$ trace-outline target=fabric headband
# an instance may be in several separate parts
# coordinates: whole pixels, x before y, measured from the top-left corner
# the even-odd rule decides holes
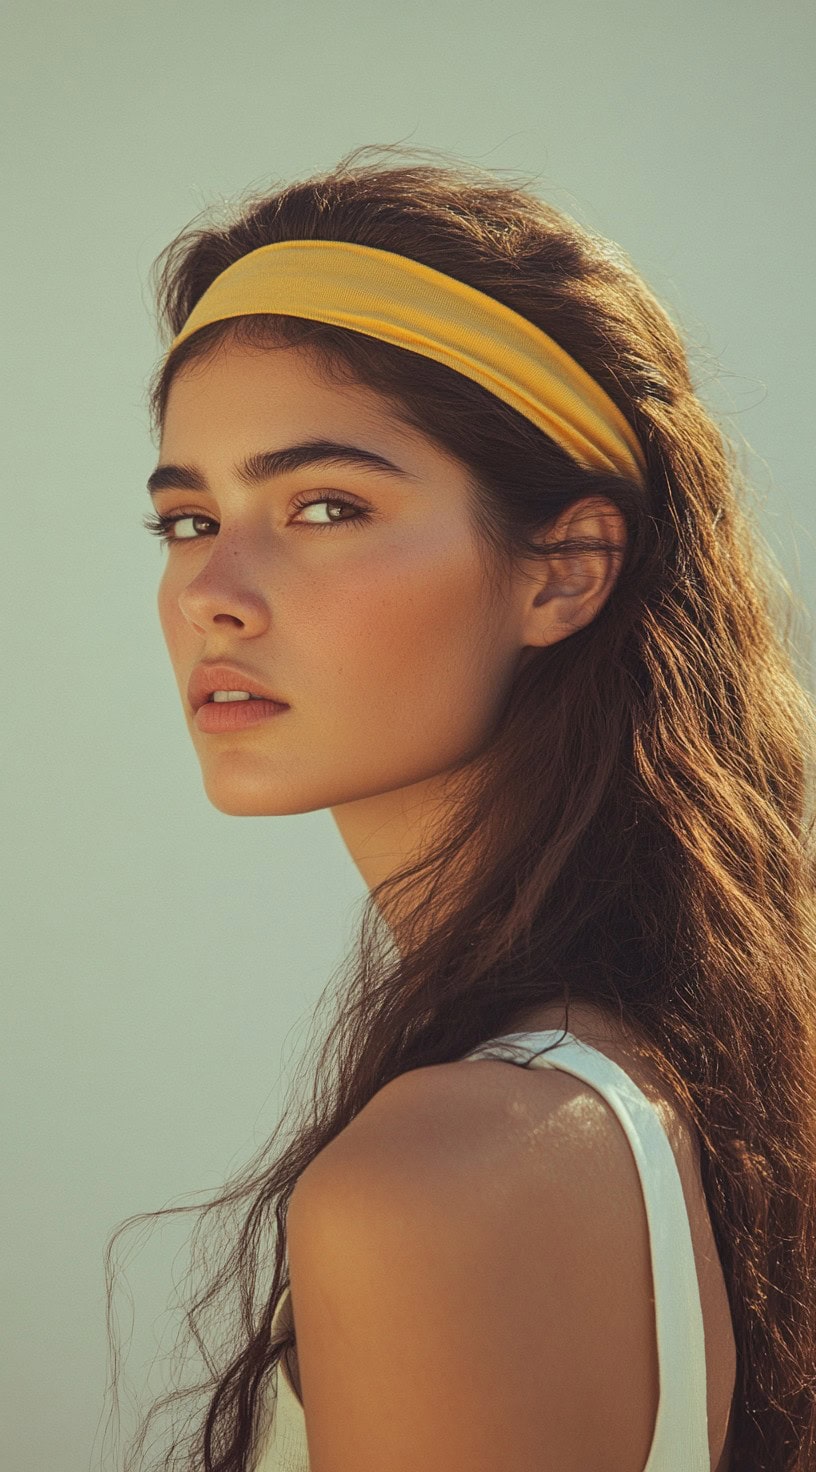
[[[530,420],[584,467],[620,473],[645,488],[646,462],[634,429],[606,392],[552,337],[494,298],[448,275],[402,255],[354,243],[310,239],[284,241],[262,246],[238,259],[218,275],[198,301],[168,350],[167,357],[190,335],[211,322],[252,314],[287,314],[346,328],[430,358],[472,379]]]

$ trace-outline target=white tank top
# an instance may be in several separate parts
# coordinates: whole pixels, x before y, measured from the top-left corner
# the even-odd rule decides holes
[[[704,1327],[691,1232],[676,1159],[656,1109],[623,1068],[592,1046],[557,1028],[541,1032],[512,1033],[483,1043],[461,1061],[476,1061],[488,1051],[493,1057],[517,1060],[558,1039],[558,1047],[542,1056],[531,1057],[531,1066],[559,1068],[591,1085],[610,1105],[627,1135],[639,1173],[647,1215],[654,1289],[659,1373],[659,1400],[652,1444],[643,1472],[710,1472]],[[310,1472],[303,1406],[287,1374],[286,1362],[279,1360],[270,1380],[277,1388],[277,1400],[266,1410],[251,1472]],[[288,1287],[276,1308],[272,1329],[294,1326]]]

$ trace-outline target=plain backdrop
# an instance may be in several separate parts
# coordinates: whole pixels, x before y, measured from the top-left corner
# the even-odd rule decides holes
[[[2,72],[3,327],[2,470],[3,1060],[2,1459],[17,1472],[85,1472],[97,1451],[106,1373],[103,1250],[122,1218],[213,1191],[271,1132],[319,997],[352,940],[365,890],[327,811],[267,820],[222,816],[206,799],[158,623],[155,596],[164,554],[140,523],[149,506],[143,482],[157,460],[146,417],[145,385],[159,355],[147,274],[159,250],[208,203],[330,167],[353,146],[398,142],[450,151],[485,166],[534,173],[542,196],[621,244],[687,336],[699,391],[730,433],[743,438],[768,540],[808,609],[814,610],[814,129],[816,10],[805,0],[504,0],[343,0],[343,4],[140,0],[138,5],[16,2],[5,14]],[[175,1260],[195,1219],[126,1240],[116,1302],[132,1394],[166,1324]]]

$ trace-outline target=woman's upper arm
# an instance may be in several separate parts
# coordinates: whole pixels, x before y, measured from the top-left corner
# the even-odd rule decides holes
[[[591,1128],[568,1121],[540,1133],[534,1160],[504,1152],[485,1174],[446,1150],[444,1133],[427,1149],[420,1119],[429,1106],[428,1088],[442,1087],[450,1111],[449,1083],[440,1070],[420,1070],[378,1103],[377,1130],[348,1131],[312,1162],[292,1194],[287,1229],[292,1298],[311,1472],[531,1472],[597,1472],[597,1467],[642,1472],[653,1433],[657,1380],[648,1226],[635,1162],[619,1123],[594,1091],[572,1079],[592,1116]],[[462,1134],[451,1114],[450,1147]]]

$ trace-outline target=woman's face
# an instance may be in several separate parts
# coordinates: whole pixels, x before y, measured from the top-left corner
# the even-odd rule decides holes
[[[474,542],[466,471],[461,463],[394,417],[385,400],[367,388],[324,383],[304,349],[264,351],[227,344],[211,359],[180,371],[170,388],[158,462],[193,470],[202,487],[157,489],[153,500],[157,515],[184,516],[167,548],[158,601],[161,624],[208,797],[217,809],[232,815],[294,814],[352,803],[433,779],[482,747],[502,709],[521,654],[519,606],[492,591]],[[186,689],[200,660],[236,663],[290,705],[282,714],[233,731],[199,731]],[[357,447],[395,463],[402,475],[369,465],[314,463],[249,484],[237,469],[247,457],[319,440]],[[324,503],[345,498],[364,516]]]

